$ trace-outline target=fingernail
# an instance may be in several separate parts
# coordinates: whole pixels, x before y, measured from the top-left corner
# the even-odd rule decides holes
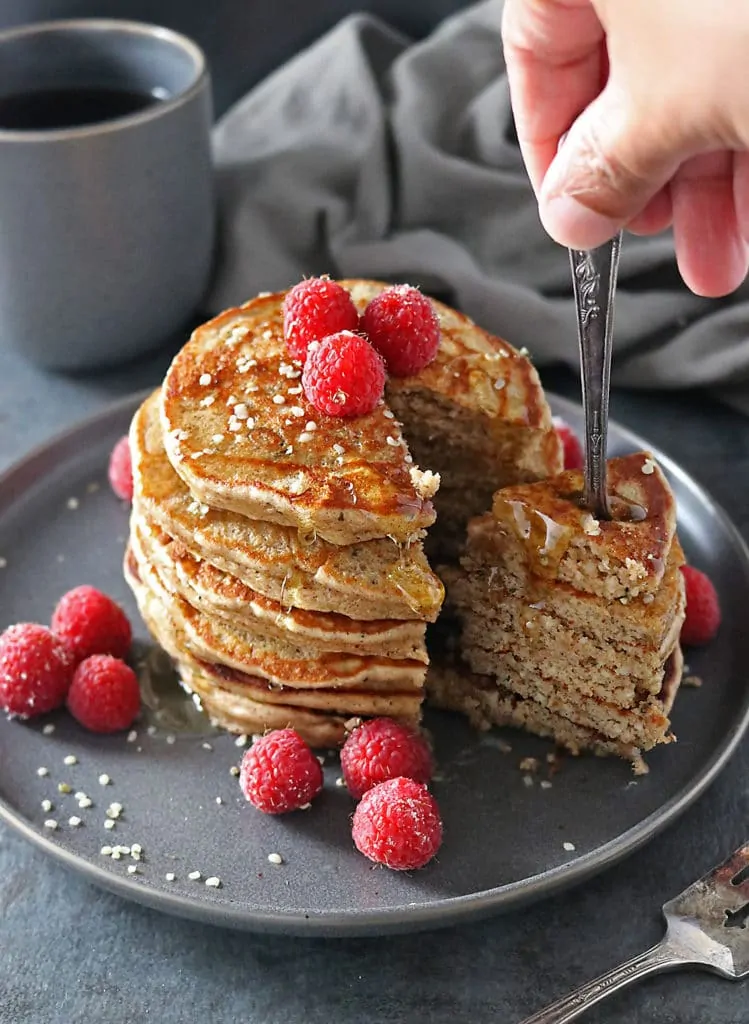
[[[620,224],[613,219],[600,214],[586,206],[571,196],[562,194],[541,201],[539,211],[543,227],[555,241],[562,245],[578,249],[591,249],[603,244],[611,238],[619,230]]]

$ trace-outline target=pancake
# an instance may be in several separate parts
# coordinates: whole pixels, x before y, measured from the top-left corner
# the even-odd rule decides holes
[[[210,508],[195,500],[166,457],[159,418],[159,395],[155,392],[137,411],[130,430],[134,483],[134,509],[137,516],[182,542],[189,553],[238,579],[258,594],[295,608],[343,614],[359,619],[414,619],[432,621],[437,617],[444,595],[442,584],[429,567],[420,542],[401,546],[386,538],[345,547],[335,546],[319,538],[302,537],[296,528],[252,520],[232,512]]]
[[[516,538],[519,550],[536,578],[567,583],[579,591],[625,601],[647,594],[654,596],[660,588],[666,564],[676,533],[676,502],[666,479],[651,453],[641,452],[609,460],[608,487],[614,498],[615,517],[610,521],[597,521],[581,507],[583,484],[582,471],[571,471],[560,474],[550,481],[506,487],[494,496],[492,518]]]
[[[181,597],[202,613],[248,633],[311,644],[318,650],[377,655],[395,659],[409,658],[426,663],[428,659],[424,642],[425,624],[414,620],[355,620],[343,615],[302,610],[287,606],[260,595],[232,576],[191,555],[182,544],[134,516],[131,531],[131,544],[139,562],[149,564],[158,575],[166,591]]]
[[[576,724],[563,715],[532,699],[523,698],[508,688],[498,686],[493,678],[472,673],[468,666],[453,658],[433,659],[428,678],[429,702],[435,706],[465,715],[477,730],[485,731],[497,726],[509,726],[551,739],[560,747],[574,755],[591,752],[599,756],[616,756],[632,762],[637,774],[647,772],[647,766],[642,759],[642,750],[633,742],[614,738],[589,727]],[[683,659],[681,650],[677,645],[666,667],[664,682],[665,698],[661,709],[664,714],[669,714],[682,677]]]
[[[345,740],[347,723],[358,717],[386,714],[415,727],[420,719],[422,696],[420,691],[399,693],[362,688],[354,691],[321,688],[307,692],[294,688],[289,689],[193,656],[185,639],[175,625],[164,602],[144,583],[132,551],[127,552],[124,569],[125,577],[135,595],[141,616],[155,640],[173,659],[185,688],[198,697],[203,708],[215,724],[230,731],[241,733],[258,733],[277,728],[295,728],[312,746],[340,746]]]
[[[321,651],[311,645],[246,633],[201,613],[177,595],[171,595],[163,586],[157,573],[149,564],[138,561],[135,550],[131,549],[139,580],[163,605],[177,635],[167,652],[187,650],[194,658],[225,666],[260,678],[274,685],[301,689],[358,688],[392,688],[399,691],[421,692],[426,669],[422,662],[404,659],[398,660],[378,657]]]
[[[387,535],[401,542],[417,539],[434,521],[435,473],[443,469],[449,496],[442,508],[446,538],[474,511],[484,508],[493,489],[511,479],[536,479],[561,468],[561,449],[536,372],[525,356],[475,326],[469,319],[435,301],[443,336],[434,362],[415,377],[389,382],[386,400],[370,414],[351,420],[322,416],[305,400],[299,381],[302,368],[287,357],[283,336],[282,293],[257,298],[199,327],[171,365],[162,388],[161,415],[167,457],[197,499],[209,507],[235,511],[250,518],[287,525],[343,546]],[[376,282],[344,281],[359,308],[385,286]],[[407,446],[411,443],[431,460],[419,471]]]
[[[676,533],[675,498],[650,453],[636,453],[609,462],[609,479],[615,518],[599,522],[581,507],[582,473],[567,472],[543,482],[508,487],[494,495],[492,512],[470,523],[465,555],[450,577],[448,605],[460,621],[460,646],[469,677],[448,686],[438,682],[438,701],[450,702],[449,688],[456,689],[455,704],[471,705],[470,687],[478,688],[473,708],[483,708],[490,720],[505,720],[517,705],[529,729],[540,728],[560,737],[602,736],[615,746],[643,751],[671,740],[669,712],[680,681],[682,660],[679,641],[686,606],[682,568],[684,559]],[[558,721],[563,720],[571,731],[566,735]],[[593,748],[603,749],[597,738]]]
[[[246,735],[261,734],[275,729],[294,728],[312,748],[333,748],[342,746],[347,735],[346,724],[351,718],[329,714],[306,711],[300,709],[260,703],[248,697],[227,691],[217,686],[190,666],[178,663],[178,669],[185,688],[199,698],[201,705],[213,724],[233,733]]]

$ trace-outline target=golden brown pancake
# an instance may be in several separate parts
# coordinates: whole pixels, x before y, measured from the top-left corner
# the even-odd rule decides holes
[[[401,542],[413,539],[434,522],[435,472],[450,469],[452,495],[444,517],[455,520],[509,479],[536,479],[561,468],[561,449],[536,372],[527,358],[450,308],[434,301],[443,333],[435,361],[414,377],[389,383],[386,401],[368,415],[349,420],[322,415],[306,399],[300,387],[301,366],[288,358],[283,337],[282,293],[258,298],[199,327],[169,368],[162,392],[161,418],[168,457],[195,497],[209,507],[233,510],[251,518],[293,526],[341,545],[388,535]],[[375,281],[344,281],[360,309],[385,286]],[[411,443],[432,461],[417,470],[408,447]],[[466,492],[458,508],[454,507],[460,491]],[[469,488],[461,477],[467,471]]]
[[[194,498],[166,458],[158,412],[158,393],[152,394],[136,413],[130,431],[135,494],[134,507],[136,514],[184,544],[188,552],[230,574],[261,595],[297,608],[338,613],[361,619],[414,619],[432,621],[437,617],[444,593],[440,579],[430,570],[420,542],[400,546],[388,537],[340,548],[321,539],[301,536],[295,528],[248,519],[234,512],[210,508]]]

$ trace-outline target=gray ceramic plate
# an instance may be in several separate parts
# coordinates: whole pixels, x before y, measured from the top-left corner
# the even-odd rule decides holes
[[[749,658],[749,637],[740,621],[749,605],[749,558],[740,536],[713,501],[673,462],[656,452],[678,495],[681,536],[689,558],[712,576],[723,599],[724,623],[719,639],[705,652],[687,654],[691,673],[704,679],[702,688],[682,690],[673,719],[679,742],[649,755],[650,775],[634,779],[627,764],[592,758],[566,759],[548,788],[537,775],[528,786],[517,764],[525,754],[546,758],[547,743],[509,731],[479,737],[458,717],[430,712],[426,718],[435,735],[441,778],[435,786],[445,821],[445,843],[437,861],[419,873],[403,874],[372,867],[352,846],[348,824],[353,803],[335,781],[339,774],[334,758],[326,769],[326,789],[310,811],[278,819],[265,817],[245,804],[230,770],[242,754],[229,735],[207,734],[201,717],[181,721],[184,701],[139,723],[137,741],[87,734],[64,714],[49,717],[55,732],[43,735],[44,724],[0,721],[0,817],[52,857],[112,891],[165,911],[228,926],[293,934],[348,935],[413,930],[456,923],[537,900],[601,871],[635,850],[687,808],[723,768],[749,722],[749,691],[744,670]],[[30,456],[0,480],[0,556],[8,562],[0,572],[0,626],[24,619],[47,621],[58,596],[80,582],[94,583],[122,602],[139,623],[120,569],[128,512],[109,492],[105,474],[109,450],[126,429],[137,400],[115,406]],[[102,845],[135,843],[144,849],[136,874],[127,874],[128,857],[115,861],[100,854]],[[646,447],[639,438],[613,425],[611,453]],[[60,781],[88,794],[94,806],[80,811],[74,796],[57,793]],[[554,398],[554,408],[579,429],[582,415],[577,407]],[[105,811],[114,800],[124,807],[114,831],[104,830]],[[202,879],[212,875],[222,880],[219,889],[207,888]],[[43,827],[49,817],[59,822],[56,832]],[[285,862],[277,867],[267,859],[278,852]],[[40,807],[46,797],[55,804],[50,814]],[[109,774],[111,785],[99,785],[100,773]],[[77,828],[68,823],[74,814],[83,820]],[[195,870],[203,874],[198,882],[186,877]],[[63,765],[71,753],[78,764]]]

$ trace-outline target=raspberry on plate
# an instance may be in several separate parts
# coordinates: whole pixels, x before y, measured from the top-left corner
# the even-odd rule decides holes
[[[385,369],[381,358],[363,337],[349,331],[343,331],[328,337],[311,348],[302,375],[302,383],[306,397],[318,411],[334,417],[351,418],[364,415],[372,411],[383,396],[385,381]]]
[[[0,637],[0,707],[9,714],[28,717],[48,712],[64,704],[74,671],[74,659],[63,641],[42,625],[26,623],[10,626]]]
[[[394,720],[383,717],[367,721],[354,730],[348,737],[341,751],[340,758],[343,777],[351,795],[357,799],[374,786],[391,778],[404,777],[423,783],[429,782],[432,774],[432,760],[429,748],[422,736]]]
[[[347,330],[354,331],[358,324],[358,313],[348,291],[336,282],[324,277],[304,280],[289,290],[283,302],[284,334],[290,355],[301,362],[305,361],[309,344],[313,341],[319,341],[332,334]]]
[[[425,785],[407,778],[394,778],[375,786],[365,794],[354,812],[352,834],[357,849],[371,860],[397,870],[412,870],[422,867],[434,857],[442,842],[443,827],[437,803]]]
[[[240,786],[247,800],[255,807],[264,813],[276,815],[299,809],[309,803],[322,789],[324,780],[321,765],[308,745],[295,730],[291,729],[273,730],[255,741],[243,756],[240,772]]]
[[[684,576],[686,595],[686,614],[681,633],[681,642],[688,646],[697,646],[709,643],[716,635],[720,626],[721,614],[718,596],[714,586],[709,578],[699,570],[689,565],[684,565],[680,568]]]
[[[408,285],[398,285],[384,290],[371,300],[361,317],[361,327],[372,345],[382,356],[390,373],[394,376],[403,377],[418,373],[435,358],[439,346],[441,333],[439,319],[431,301],[417,289]]]
[[[564,470],[575,470],[584,468],[584,455],[581,442],[569,424],[560,417],[553,417],[553,424],[563,447]]]
[[[131,502],[133,497],[133,481],[131,453],[127,434],[119,440],[111,452],[108,470],[108,478],[112,489],[116,496],[124,501]]]
[[[111,598],[89,585],[82,585],[66,593],[60,600],[53,614],[51,624],[52,631],[64,640],[78,662],[94,654],[108,654],[118,658],[124,658],[130,649],[132,633],[130,624],[124,612]]]
[[[131,726],[140,711],[140,690],[135,672],[121,660],[107,655],[94,655],[81,662],[76,669],[67,697],[67,709],[85,728],[98,733],[109,733],[124,730]]]

